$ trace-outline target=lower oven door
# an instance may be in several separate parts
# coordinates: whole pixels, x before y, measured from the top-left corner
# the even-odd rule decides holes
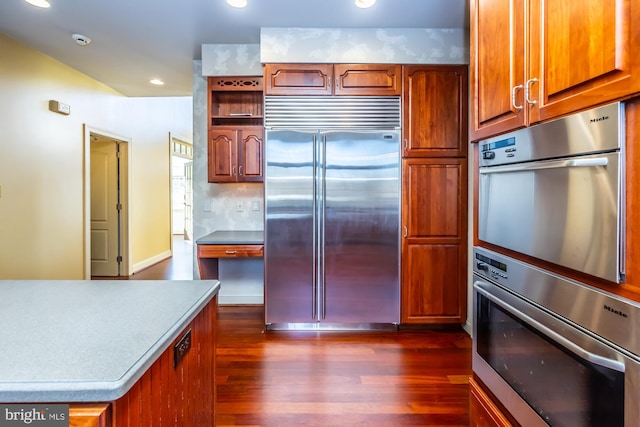
[[[480,168],[479,185],[478,237],[483,241],[614,282],[621,282],[624,271],[621,236],[624,220],[620,207],[623,194],[623,182],[620,171],[620,152],[613,152],[586,156]]]
[[[639,384],[640,373],[639,362],[630,355],[599,340],[586,331],[553,315],[491,282],[474,275],[474,312],[473,369],[475,374],[522,426],[585,427],[639,426],[638,405],[640,405]]]

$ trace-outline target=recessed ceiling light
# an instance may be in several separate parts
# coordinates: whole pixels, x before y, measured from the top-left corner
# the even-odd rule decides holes
[[[157,86],[161,86],[165,84],[164,83],[162,80],[158,79],[152,79],[151,78],[150,83]]]
[[[246,7],[247,5],[247,0],[226,0],[229,5],[233,7],[240,8]]]
[[[42,8],[48,8],[51,6],[48,0],[24,0],[28,3],[34,6]]]
[[[81,46],[85,46],[91,43],[91,39],[88,37],[81,34],[72,34],[73,39],[77,44]]]
[[[355,0],[355,5],[361,8],[368,8],[374,5],[376,1],[377,0]]]

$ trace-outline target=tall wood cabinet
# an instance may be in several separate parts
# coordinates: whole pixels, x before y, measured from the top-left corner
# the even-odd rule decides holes
[[[402,92],[402,66],[395,64],[266,64],[264,70],[266,95],[338,95],[399,96]]]
[[[209,110],[208,145],[208,181],[215,183],[242,182],[263,182],[263,143],[264,139],[263,120],[263,79],[261,75],[256,77],[208,77]]]
[[[404,144],[402,164],[402,237],[401,323],[423,324],[464,323],[466,319],[467,199],[467,66],[419,66],[404,66]]]
[[[640,2],[624,0],[586,0],[580,3],[562,0],[471,0],[471,63],[472,140],[478,140],[618,99],[640,92],[640,58],[635,45],[640,38]]]

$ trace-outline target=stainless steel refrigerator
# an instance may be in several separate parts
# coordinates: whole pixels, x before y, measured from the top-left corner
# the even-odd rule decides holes
[[[358,329],[398,324],[400,319],[399,265],[400,169],[400,99],[395,97],[265,97],[265,321],[268,329],[328,329],[335,328]]]

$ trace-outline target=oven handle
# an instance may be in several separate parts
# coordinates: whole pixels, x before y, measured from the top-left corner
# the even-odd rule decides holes
[[[526,171],[574,167],[589,167],[608,166],[608,159],[605,157],[600,157],[598,158],[577,159],[550,161],[542,163],[538,162],[522,164],[480,168],[479,173],[484,174]]]
[[[516,297],[505,292],[501,297],[497,297],[490,292],[487,288],[493,286],[485,282],[477,281],[474,284],[475,291],[481,294],[492,302],[506,310],[512,314],[523,319],[530,325],[572,351],[578,356],[592,363],[621,372],[625,372],[625,366],[623,362],[604,357],[593,353],[581,347],[577,344],[537,321],[521,311],[509,304],[509,302],[503,300],[511,300],[515,302],[520,301]]]

